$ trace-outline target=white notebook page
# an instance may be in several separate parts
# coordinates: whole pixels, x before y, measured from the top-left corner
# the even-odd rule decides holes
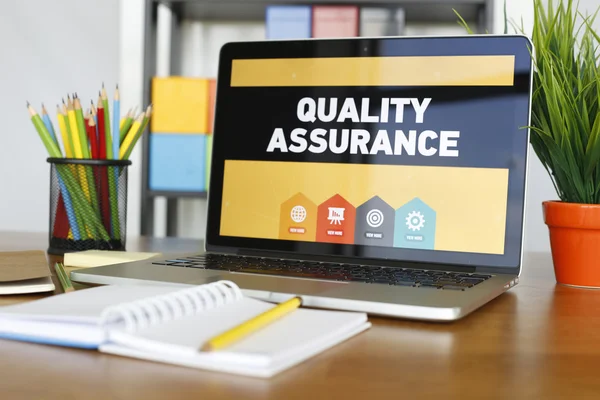
[[[288,314],[227,348],[217,352],[203,354],[224,359],[230,358],[237,363],[262,364],[272,362],[275,357],[286,357],[286,353],[306,347],[319,340],[334,337],[367,322],[367,314],[306,309],[300,308]],[[207,311],[194,316],[170,321],[166,323],[154,325],[132,333],[118,332],[111,332],[111,342],[153,353],[161,353],[185,357],[198,356],[198,349],[209,339],[275,306],[276,305],[251,298],[245,298],[238,302]]]
[[[127,286],[111,285],[79,290],[65,294],[61,294],[34,301],[0,308],[0,318],[16,318],[21,319],[83,323],[98,323],[100,315],[106,307],[147,297],[174,292],[177,288],[166,285],[147,286],[143,285],[137,286]]]

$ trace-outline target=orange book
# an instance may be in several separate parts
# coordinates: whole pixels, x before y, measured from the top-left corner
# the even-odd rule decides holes
[[[359,8],[355,6],[313,6],[312,31],[312,38],[351,37],[359,36]]]

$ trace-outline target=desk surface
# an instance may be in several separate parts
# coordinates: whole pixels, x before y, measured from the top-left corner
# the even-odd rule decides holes
[[[527,254],[525,268],[519,285],[461,321],[443,324],[375,318],[370,330],[269,380],[241,377],[106,355],[95,352],[0,340],[0,397],[9,399],[124,398],[156,399],[171,398],[209,399],[254,398],[292,399],[343,398],[431,398],[545,398],[600,398],[600,291],[556,286],[549,254]],[[130,240],[127,247],[133,251],[196,251],[199,245],[197,241],[168,238]],[[44,249],[47,244],[45,235],[0,233],[0,250]],[[0,298],[0,305],[40,298],[36,295]]]

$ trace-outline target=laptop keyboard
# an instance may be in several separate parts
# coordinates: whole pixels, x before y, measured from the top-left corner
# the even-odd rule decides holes
[[[433,289],[454,290],[463,291],[489,279],[491,275],[468,273],[449,272],[373,266],[279,259],[215,254],[206,254],[196,256],[153,262],[153,264],[177,267],[196,268],[258,274],[342,281],[349,281],[391,285],[417,287]]]

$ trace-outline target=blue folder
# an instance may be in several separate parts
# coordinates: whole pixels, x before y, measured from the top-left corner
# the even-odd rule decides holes
[[[152,133],[150,137],[149,182],[149,189],[159,191],[206,191],[205,159],[207,135],[203,134]]]
[[[266,39],[302,39],[311,37],[311,6],[294,6],[272,5],[267,7],[266,12]]]

